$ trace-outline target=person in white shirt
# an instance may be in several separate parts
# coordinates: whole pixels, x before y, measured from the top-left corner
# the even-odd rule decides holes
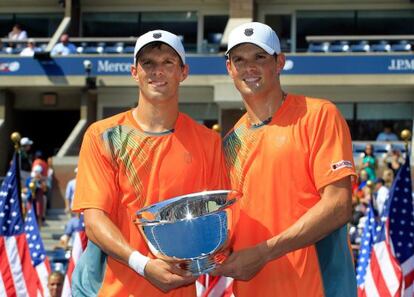
[[[76,52],[76,46],[72,43],[69,42],[69,35],[67,34],[62,34],[62,36],[60,38],[60,42],[55,45],[52,50],[51,53],[52,56],[60,55],[64,55],[75,54]]]
[[[384,208],[384,206],[388,198],[389,194],[389,190],[385,185],[385,180],[381,178],[377,178],[375,181],[375,193],[374,206],[377,211],[378,211],[378,215],[381,216]]]
[[[20,24],[15,24],[12,29],[8,34],[8,38],[12,40],[23,40],[28,38],[27,33],[26,31],[22,30],[22,28]]]
[[[34,54],[37,50],[36,46],[35,48],[35,43],[34,39],[29,39],[27,45],[27,47],[23,49],[20,53],[20,56],[25,56],[30,57],[34,56]]]

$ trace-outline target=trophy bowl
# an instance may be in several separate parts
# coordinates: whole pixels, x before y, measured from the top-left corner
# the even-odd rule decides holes
[[[235,216],[235,209],[233,205],[240,196],[238,192],[227,190],[217,190],[200,192],[171,198],[146,207],[136,212],[137,218],[135,222],[146,240],[149,247],[153,254],[159,258],[168,261],[178,262],[180,267],[190,272],[194,275],[198,275],[206,273],[213,269],[218,261],[223,258],[222,252],[227,246],[229,235]]]

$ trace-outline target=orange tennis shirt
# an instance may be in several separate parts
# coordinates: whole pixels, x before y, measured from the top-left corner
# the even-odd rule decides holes
[[[102,209],[120,230],[132,247],[145,255],[151,256],[147,246],[133,222],[137,210],[154,203],[177,196],[205,190],[227,189],[226,173],[220,137],[217,133],[197,123],[184,114],[180,113],[173,131],[160,134],[153,134],[142,131],[132,116],[131,110],[95,123],[86,132],[81,148],[73,210],[78,211],[89,208]],[[167,294],[163,293],[131,269],[109,257],[104,257],[97,247],[90,243],[75,271],[73,287],[86,296],[97,291],[99,296],[195,296],[196,292],[194,285],[176,289]]]
[[[328,101],[289,94],[270,122],[259,127],[251,126],[245,114],[224,139],[224,150],[227,164],[229,168],[232,189],[238,190],[243,193],[240,203],[241,209],[239,221],[235,228],[234,249],[238,250],[253,246],[275,236],[288,228],[321,199],[319,192],[323,187],[346,176],[355,175],[352,153],[352,145],[349,130],[345,121],[335,106]],[[346,225],[317,244],[289,253],[278,259],[270,262],[250,281],[234,281],[234,292],[236,297],[259,296],[309,297],[316,296],[356,296],[355,274],[347,236]]]

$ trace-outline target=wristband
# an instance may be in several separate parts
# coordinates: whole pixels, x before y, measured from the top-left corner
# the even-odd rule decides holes
[[[128,262],[129,267],[142,276],[144,276],[144,270],[146,265],[150,259],[150,258],[143,255],[137,251],[133,251],[129,257]]]

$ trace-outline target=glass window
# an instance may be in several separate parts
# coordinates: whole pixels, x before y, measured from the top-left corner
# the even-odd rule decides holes
[[[189,12],[145,12],[141,13],[141,29],[142,33],[152,30],[159,29],[166,30],[171,32],[182,37],[182,39],[184,46],[187,51],[196,51],[197,47],[197,16],[196,12],[187,11]]]
[[[196,12],[188,12],[129,12],[111,13],[84,13],[82,16],[82,22],[83,36],[88,37],[121,37],[138,36],[148,31],[158,29],[166,30],[182,37],[185,48],[189,51],[195,51],[197,43],[197,17]]]
[[[357,29],[360,35],[404,35],[406,34],[409,35],[414,34],[414,10],[411,11],[408,10],[404,11],[357,11]]]
[[[291,48],[291,16],[289,15],[275,15],[271,14],[273,15],[266,15],[265,18],[265,23],[271,27],[277,34],[280,40],[281,44],[281,50],[284,52],[290,52]]]
[[[6,37],[11,30],[14,24],[19,23],[22,27],[22,29],[26,31],[29,37],[51,37],[58,27],[64,15],[60,13],[20,13],[18,14],[0,14],[0,37]]]
[[[360,33],[355,30],[355,11],[299,11],[297,14],[297,51],[302,52],[307,50],[308,44],[306,40],[306,36],[319,35],[359,35]]]
[[[202,52],[217,53],[220,49],[220,45],[223,34],[228,21],[229,15],[205,15],[204,18],[203,46]]]
[[[13,14],[0,14],[0,37],[7,37],[9,32],[11,31],[14,24],[15,24]]]
[[[82,22],[83,36],[88,37],[121,37],[138,36],[140,35],[139,22],[139,13],[84,13],[82,17]]]
[[[354,104],[352,103],[335,103],[335,104],[341,113],[344,118],[348,120],[352,120],[354,117]]]

